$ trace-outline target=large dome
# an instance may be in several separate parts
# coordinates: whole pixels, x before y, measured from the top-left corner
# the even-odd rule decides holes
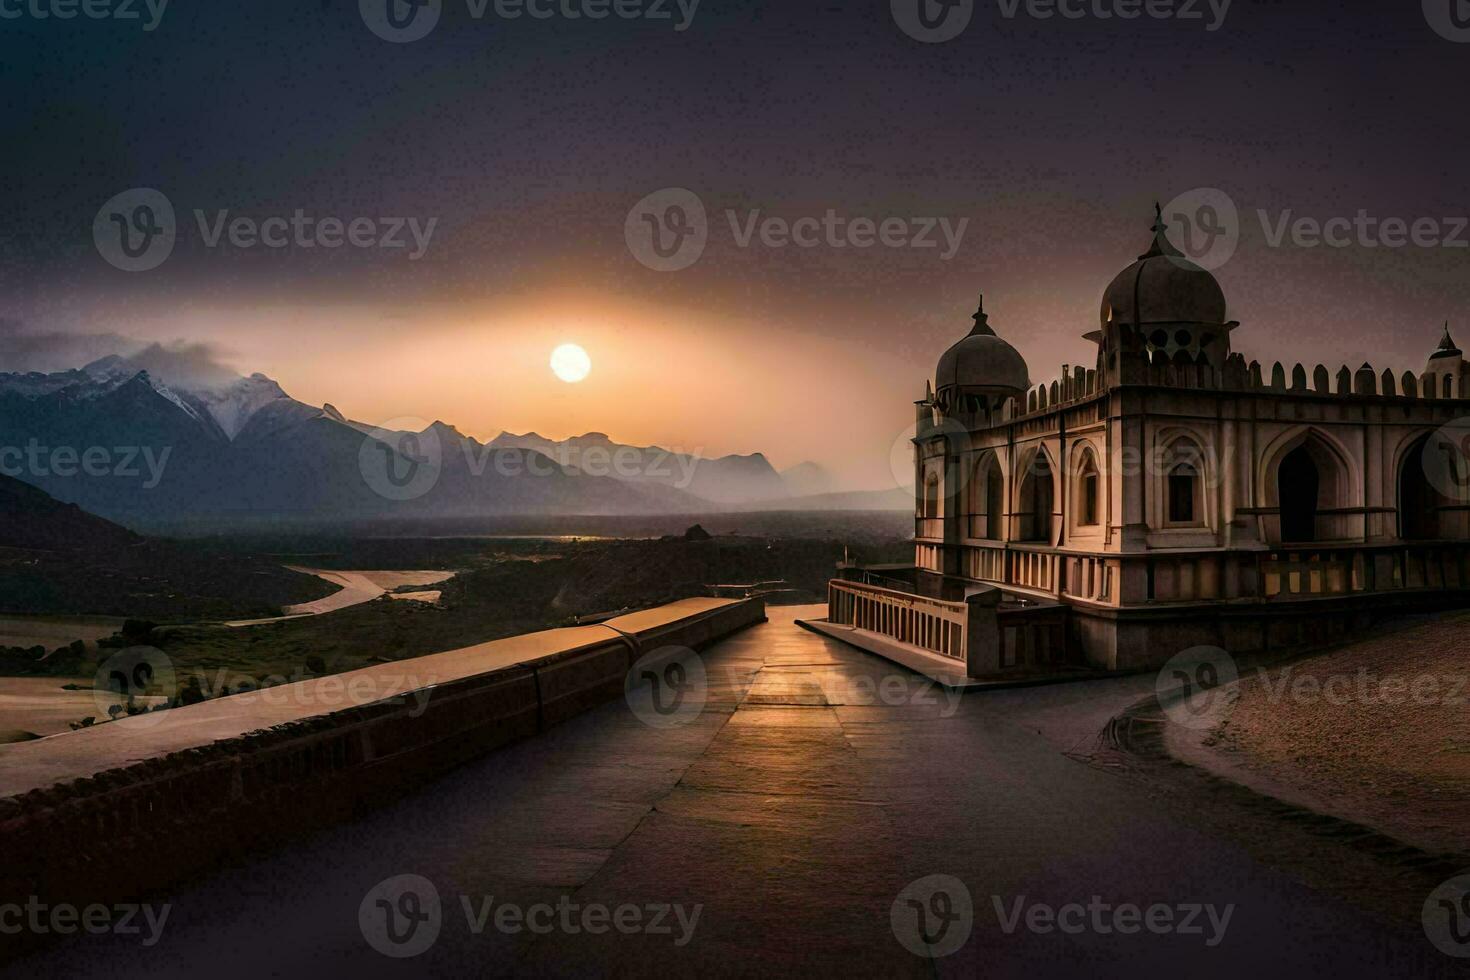
[[[1029,373],[1025,360],[1015,348],[995,334],[988,324],[983,307],[974,315],[975,325],[970,334],[949,348],[941,357],[936,368],[935,381],[936,392],[951,387],[973,389],[997,389],[1024,391],[1029,388]]]
[[[1100,313],[1101,323],[1119,322],[1140,326],[1159,323],[1191,323],[1224,324],[1226,315],[1226,303],[1222,289],[1213,275],[1187,259],[1166,239],[1166,226],[1160,216],[1154,227],[1155,236],[1151,249],[1118,275],[1105,290]]]

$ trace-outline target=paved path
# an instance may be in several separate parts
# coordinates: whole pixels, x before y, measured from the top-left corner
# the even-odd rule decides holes
[[[445,581],[456,573],[449,571],[430,570],[416,571],[349,571],[327,570],[286,565],[291,570],[316,576],[340,587],[338,591],[320,599],[284,607],[282,616],[225,622],[226,626],[243,627],[267,624],[335,611],[371,601],[393,589],[406,585],[430,585]]]
[[[1417,927],[1382,922],[1278,872],[1184,807],[1148,793],[1138,781],[1077,760],[1110,716],[1148,691],[1152,678],[1130,678],[981,694],[947,702],[926,680],[792,624],[813,610],[787,608],[705,653],[709,684],[706,709],[687,725],[654,729],[620,701],[460,770],[425,790],[367,818],[179,891],[158,945],[141,949],[136,937],[80,938],[15,967],[24,976],[437,976],[766,975],[798,971],[851,976],[1122,977],[1447,976],[1460,965],[1429,946]],[[1234,906],[1223,940],[1211,948],[1208,919],[1201,935],[1003,930],[995,902],[1010,916],[1017,905],[1131,904]],[[387,959],[365,942],[359,911],[370,888],[404,873],[428,878],[441,898],[437,940],[415,959]],[[973,931],[958,952],[932,963],[906,951],[897,934],[913,935],[912,908],[893,926],[889,910],[908,883],[938,873],[962,881],[974,900]],[[667,915],[672,934],[590,934],[579,925],[586,908],[645,910],[660,903],[700,909],[691,938],[681,946],[679,920]],[[545,902],[549,936],[496,930],[494,920],[507,903],[526,909]],[[369,901],[368,928],[381,938],[384,914]],[[477,934],[472,923],[489,908],[488,924]]]

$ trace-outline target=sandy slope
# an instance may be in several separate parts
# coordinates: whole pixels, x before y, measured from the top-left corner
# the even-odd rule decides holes
[[[1265,672],[1245,671],[1236,696],[1220,700],[1217,723],[1201,733],[1171,727],[1170,749],[1190,763],[1203,765],[1262,792],[1366,825],[1430,850],[1470,853],[1470,643],[1466,639],[1470,613],[1454,613],[1419,621],[1402,629]]]

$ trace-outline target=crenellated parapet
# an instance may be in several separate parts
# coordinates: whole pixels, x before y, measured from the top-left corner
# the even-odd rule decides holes
[[[1026,394],[1023,404],[1018,396],[1014,418],[1037,414],[1092,398],[1102,392],[1101,380],[1096,369],[1086,369],[1080,366],[1063,365],[1059,379],[1030,389]]]
[[[1407,369],[1398,374],[1388,368],[1379,370],[1366,362],[1354,370],[1343,364],[1333,373],[1322,363],[1310,368],[1300,362],[1288,368],[1281,362],[1273,362],[1268,378],[1260,362],[1252,360],[1247,364],[1240,354],[1231,357],[1215,385],[1204,371],[1196,377],[1185,372],[1171,372],[1151,366],[1145,383],[1189,387],[1218,387],[1225,390],[1254,391],[1339,397],[1372,396],[1434,400],[1470,398],[1470,390],[1463,380],[1448,390],[1434,384],[1429,374],[1417,375]]]
[[[1377,369],[1366,362],[1355,370],[1343,364],[1333,372],[1326,365],[1274,362],[1268,367],[1233,352],[1220,370],[1207,363],[1180,363],[1168,358],[1140,359],[1122,383],[1104,384],[1105,378],[1095,370],[1064,365],[1058,379],[1033,387],[984,417],[959,419],[977,429],[1051,411],[1087,400],[1115,387],[1138,386],[1344,398],[1368,397],[1436,401],[1470,399],[1470,377],[1427,374],[1417,375],[1409,370]]]

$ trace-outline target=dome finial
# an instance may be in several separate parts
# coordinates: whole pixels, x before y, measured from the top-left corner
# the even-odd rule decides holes
[[[1436,349],[1430,356],[1431,363],[1437,359],[1461,356],[1462,354],[1449,333],[1447,320],[1444,325],[1442,336]]]
[[[1167,237],[1168,225],[1164,218],[1161,205],[1156,201],[1154,222],[1151,228],[1154,238],[1148,251],[1138,257],[1141,260],[1160,256],[1177,257],[1183,256]]]
[[[969,336],[983,335],[994,336],[994,330],[988,326],[988,316],[985,312],[983,306],[983,292],[980,296],[979,303],[976,313],[971,317],[975,324]]]

